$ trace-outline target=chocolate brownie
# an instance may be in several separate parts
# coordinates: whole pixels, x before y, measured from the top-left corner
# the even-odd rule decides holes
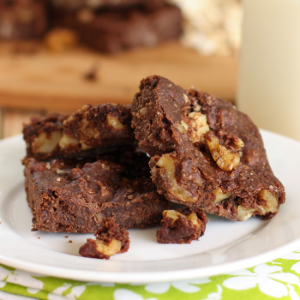
[[[58,7],[63,8],[70,10],[75,10],[83,8],[98,9],[108,8],[121,9],[127,8],[133,6],[139,6],[149,10],[157,9],[165,5],[166,0],[108,0],[92,0],[94,1],[86,0],[81,0],[77,1],[71,0],[52,0],[51,2],[54,7]]]
[[[111,256],[119,253],[123,253],[128,251],[130,243],[129,234],[124,228],[120,228],[113,218],[108,218],[99,229],[95,232],[96,239],[87,239],[87,241],[84,245],[79,248],[79,254],[85,257],[95,258],[102,259],[110,259]]]
[[[158,230],[156,235],[158,243],[176,243],[180,244],[185,243],[191,243],[192,240],[198,240],[200,236],[204,234],[206,228],[206,224],[208,220],[205,214],[202,210],[194,211],[187,208],[184,210],[180,209],[172,210],[167,210],[163,212],[163,218],[161,222],[162,228]]]
[[[140,83],[140,91],[135,95],[132,106],[133,124],[135,135],[140,147],[151,155],[150,163],[152,178],[158,189],[159,193],[164,195],[168,200],[193,208],[202,209],[206,212],[216,214],[230,219],[243,221],[255,215],[259,215],[267,219],[273,217],[278,211],[280,205],[284,203],[285,197],[284,187],[274,175],[268,162],[266,153],[260,133],[249,117],[235,109],[232,104],[208,94],[195,90],[186,91],[165,78],[158,76],[149,76]]]
[[[32,118],[31,123],[24,126],[23,131],[24,138],[27,146],[27,156],[35,158],[39,160],[47,160],[53,158],[91,157],[108,151],[119,146],[132,145],[134,141],[133,132],[131,128],[131,115],[130,108],[117,104],[103,104],[96,106],[86,105],[80,110],[74,114],[67,116],[56,114],[51,114],[43,118]]]
[[[47,28],[46,1],[36,0],[0,0],[0,39],[29,39],[36,38],[42,36]]]
[[[51,232],[63,232],[94,233],[108,217],[112,217],[120,227],[129,228],[143,228],[159,225],[162,212],[169,208],[169,202],[157,193],[155,187],[150,178],[129,179],[126,166],[118,164],[110,160],[98,160],[94,162],[53,160],[49,162],[38,162],[31,158],[24,158],[25,172],[25,186],[28,203],[33,215],[33,230],[41,230]]]
[[[181,35],[182,29],[182,16],[179,8],[171,5],[164,5],[164,6],[151,11],[134,7],[124,10],[103,10],[105,11],[79,10],[77,13],[73,12],[59,12],[55,14],[54,19],[56,19],[56,25],[68,27],[76,32],[84,44],[101,52],[114,53],[131,48],[145,46],[152,46],[171,39],[176,39]]]

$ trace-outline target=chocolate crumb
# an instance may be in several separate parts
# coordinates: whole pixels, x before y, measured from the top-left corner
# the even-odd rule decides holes
[[[72,240],[67,241],[70,243],[72,243]]]
[[[91,69],[85,74],[83,78],[88,81],[97,81],[98,79],[97,72],[98,74],[98,65],[93,65]]]
[[[67,234],[65,237],[66,238],[68,238]]]

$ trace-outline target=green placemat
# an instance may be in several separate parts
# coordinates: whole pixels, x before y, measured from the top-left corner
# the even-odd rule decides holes
[[[99,300],[184,300],[253,300],[284,299],[300,300],[300,250],[287,255],[270,262],[256,266],[252,268],[222,275],[191,280],[172,282],[141,284],[94,283],[84,282],[37,275],[31,274],[2,265],[0,265],[0,299],[6,300],[23,299],[41,299],[58,300],[62,299]]]

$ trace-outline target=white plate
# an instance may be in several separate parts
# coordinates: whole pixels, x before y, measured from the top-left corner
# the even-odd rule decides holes
[[[211,216],[204,236],[188,245],[162,245],[157,243],[155,235],[157,228],[142,230],[130,230],[131,246],[127,253],[116,255],[108,261],[86,258],[78,256],[78,248],[92,235],[84,234],[47,233],[38,231],[31,233],[31,213],[27,205],[24,188],[23,168],[20,161],[25,154],[25,145],[20,136],[0,141],[0,148],[0,262],[13,267],[40,274],[87,281],[105,282],[136,283],[181,280],[213,275],[229,272],[271,260],[300,246],[300,220],[299,216],[300,206],[300,187],[299,183],[300,173],[300,144],[287,138],[271,133],[263,131],[263,136],[272,168],[274,172],[286,187],[287,200],[276,217],[269,221],[263,221],[257,218],[252,218],[245,222],[235,222]]]

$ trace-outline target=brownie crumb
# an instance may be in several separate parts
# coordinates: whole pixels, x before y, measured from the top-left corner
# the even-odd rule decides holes
[[[111,256],[119,253],[123,253],[128,251],[130,243],[129,234],[124,228],[120,228],[115,222],[113,218],[108,218],[108,220],[104,222],[102,227],[97,230],[95,234],[97,240],[91,239],[87,239],[87,241],[79,250],[79,254],[85,257],[95,258],[102,259],[110,259]]]
[[[181,209],[171,210],[167,210],[163,212],[163,220],[161,221],[162,229],[158,230],[156,235],[158,243],[175,243],[180,244],[187,243],[191,243],[192,240],[198,240],[200,236],[204,234],[206,228],[206,224],[208,220],[205,214],[202,210],[195,211],[187,208],[183,210]]]
[[[97,81],[98,79],[98,65],[93,65],[91,69],[86,73],[86,75],[85,73],[83,78],[88,81]]]

